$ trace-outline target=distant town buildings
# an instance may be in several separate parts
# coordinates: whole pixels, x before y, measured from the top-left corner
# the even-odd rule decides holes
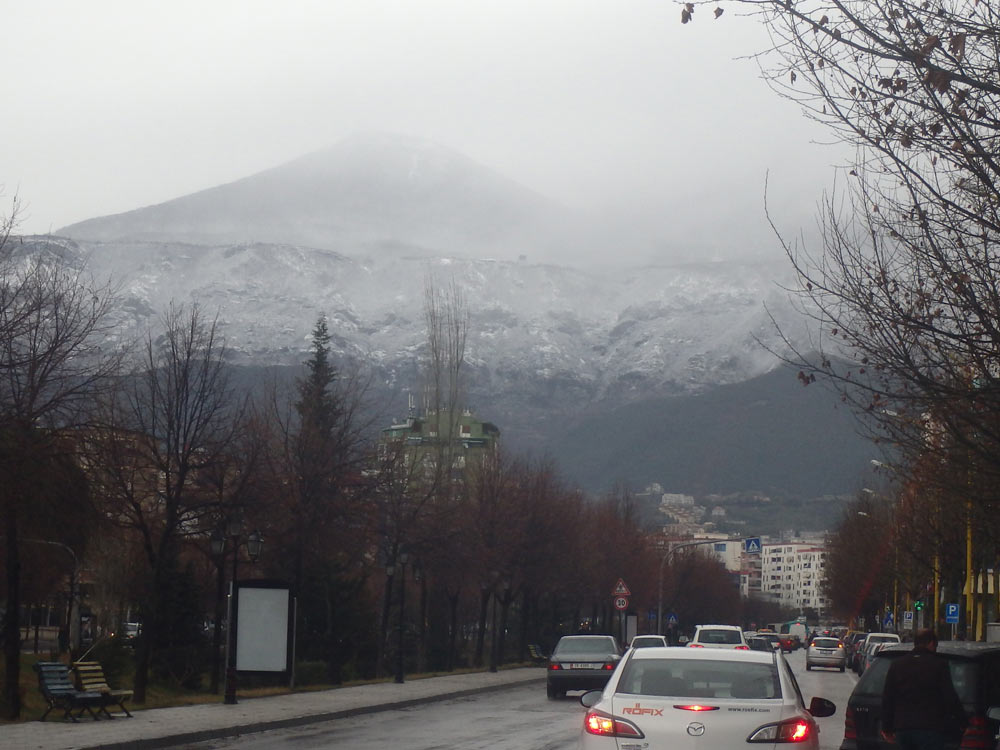
[[[669,544],[705,540],[704,548],[738,578],[741,595],[747,598],[764,598],[800,612],[810,608],[823,617],[831,605],[822,590],[826,559],[826,551],[822,539],[777,540],[767,537],[761,537],[759,554],[744,549],[744,539],[713,531],[714,522],[726,518],[726,508],[716,505],[709,509],[696,504],[693,496],[665,493],[661,485],[652,484],[636,496],[653,500],[659,496],[658,512],[662,520],[661,531]]]

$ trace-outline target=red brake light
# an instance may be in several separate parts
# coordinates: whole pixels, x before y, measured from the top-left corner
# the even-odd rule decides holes
[[[708,706],[697,704],[691,705],[674,705],[673,707],[677,709],[698,712],[719,710],[719,707],[715,706]]]
[[[992,736],[987,732],[988,728],[986,720],[981,716],[971,716],[962,737],[960,745],[960,750],[987,750],[992,747]]]
[[[610,662],[603,664],[603,669],[606,670],[614,670],[615,666],[615,664],[611,662]]]
[[[696,648],[704,648],[704,646],[700,644],[693,643],[689,643],[687,647]]]
[[[743,645],[739,645],[735,647],[735,650],[750,650],[749,646]]]
[[[616,737],[643,738],[644,734],[632,723],[592,709],[586,714],[584,727],[587,733],[601,736]]]
[[[549,670],[560,670],[562,666],[556,663],[553,663],[548,666]]]
[[[855,721],[855,711],[853,707],[848,706],[845,713],[845,722],[844,739],[857,740],[857,735]]]
[[[773,724],[763,725],[747,738],[747,742],[773,743],[795,743],[804,742],[810,739],[813,733],[813,726],[809,721],[799,718]]]

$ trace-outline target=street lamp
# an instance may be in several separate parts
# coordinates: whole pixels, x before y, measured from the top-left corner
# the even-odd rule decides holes
[[[499,653],[499,634],[497,620],[497,602],[500,596],[494,586],[493,595],[492,628],[491,655],[489,671],[494,673],[498,671]],[[505,600],[510,589],[511,585],[510,580],[506,578],[501,583]]]
[[[237,681],[236,656],[236,628],[238,597],[238,565],[241,535],[243,528],[243,513],[241,508],[237,507],[229,515],[226,522],[226,533],[233,541],[233,563],[229,609],[227,621],[227,643],[225,692],[224,703],[231,705],[237,703],[236,693]],[[254,530],[247,539],[247,551],[251,562],[256,562],[262,550],[263,538],[259,530]]]
[[[404,635],[405,603],[405,591],[406,587],[405,570],[408,559],[408,553],[403,552],[399,554],[400,570],[400,587],[399,606],[398,637],[395,682],[401,685],[404,681],[404,657],[403,653]]]
[[[706,539],[684,542],[668,548],[661,560],[659,568],[658,595],[657,622],[657,634],[663,635],[663,629],[662,625],[663,615],[663,579],[665,563],[670,559],[675,552],[681,549],[697,546],[727,542],[742,541],[733,537],[724,539]]]

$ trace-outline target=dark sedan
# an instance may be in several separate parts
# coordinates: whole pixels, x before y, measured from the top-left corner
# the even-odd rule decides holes
[[[963,738],[955,737],[948,748],[993,748],[997,733],[1000,729],[1000,643],[985,643],[940,641],[937,653],[948,660],[953,684],[966,710],[969,720]],[[845,735],[839,750],[894,750],[898,745],[886,743],[881,736],[881,699],[887,671],[892,660],[904,655],[912,649],[912,644],[886,644],[875,656],[869,668],[865,670],[851,694],[845,713]]]
[[[551,699],[564,696],[568,690],[589,690],[600,689],[604,687],[621,658],[621,650],[614,636],[600,635],[563,636],[557,644],[551,656],[547,673],[547,696]]]

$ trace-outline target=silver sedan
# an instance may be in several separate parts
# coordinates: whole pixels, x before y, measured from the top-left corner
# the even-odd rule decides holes
[[[814,667],[838,668],[841,672],[845,671],[847,659],[845,646],[840,639],[827,637],[816,637],[808,648],[806,656],[806,669],[810,670]]]

